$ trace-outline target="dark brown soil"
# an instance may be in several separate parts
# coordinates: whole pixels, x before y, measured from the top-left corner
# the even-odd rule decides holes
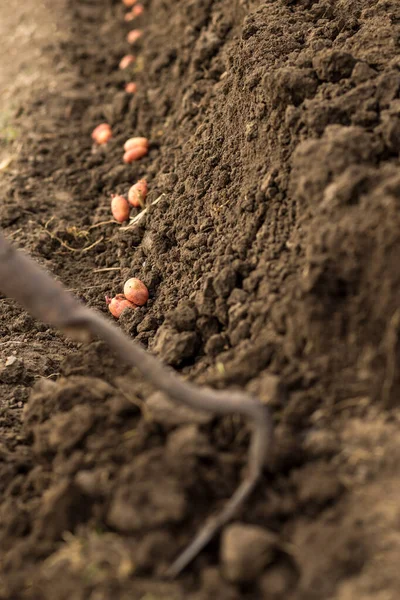
[[[119,365],[100,343],[78,346],[33,320],[9,299],[0,297],[0,599],[236,600],[240,598],[284,600],[397,600],[400,587],[399,465],[400,323],[400,4],[395,0],[187,0],[183,2],[148,0],[138,24],[145,32],[137,48],[138,62],[130,72],[118,70],[119,59],[129,51],[120,0],[67,0],[64,13],[54,15],[64,34],[46,49],[59,84],[44,90],[37,84],[13,117],[24,144],[16,162],[2,175],[0,223],[7,235],[59,278],[87,304],[107,313],[104,295],[119,293],[127,276],[139,276],[151,289],[148,305],[119,319],[122,328],[191,380],[221,388],[235,386],[250,390],[271,406],[276,424],[275,444],[262,483],[238,519],[276,533],[276,548],[266,568],[246,584],[229,581],[216,539],[175,583],[159,577],[209,514],[222,505],[236,487],[246,460],[247,431],[243,422],[230,418],[192,424],[146,411],[146,399],[155,391],[136,374]],[[137,228],[125,229],[110,221],[110,193],[123,192],[141,176],[149,180],[148,204],[163,195]],[[132,134],[151,139],[150,153],[134,165],[122,165],[122,144]],[[102,120],[111,123],[115,137],[105,148],[92,148],[90,132]],[[136,79],[139,92],[132,98],[123,91],[125,80]]]

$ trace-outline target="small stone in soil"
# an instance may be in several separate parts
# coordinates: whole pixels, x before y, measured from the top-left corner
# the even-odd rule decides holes
[[[226,579],[234,583],[239,583],[250,582],[259,577],[266,567],[273,562],[275,555],[277,540],[276,536],[263,528],[257,526],[235,523],[226,528],[222,536],[220,556],[224,575]]]

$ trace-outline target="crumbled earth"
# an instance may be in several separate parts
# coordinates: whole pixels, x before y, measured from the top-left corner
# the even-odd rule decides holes
[[[140,277],[150,289],[150,302],[136,311],[125,311],[119,322],[122,329],[190,380],[219,388],[238,387],[252,392],[271,407],[275,425],[275,440],[262,483],[237,518],[176,581],[163,580],[163,572],[210,514],[225,503],[245,470],[248,428],[242,420],[179,412],[134,370],[125,368],[101,343],[76,344],[31,318],[11,300],[0,296],[0,598],[10,600],[206,600],[270,599],[277,600],[397,600],[400,587],[400,481],[399,344],[400,230],[400,5],[397,0],[188,0],[184,3],[144,0],[144,13],[133,23],[145,32],[133,50],[137,62],[125,72],[118,69],[120,58],[131,50],[125,39],[128,29],[121,0],[58,0],[54,2],[26,2],[4,21],[13,56],[0,78],[8,83],[0,125],[0,224],[6,235],[55,275],[86,304],[108,314],[104,296],[120,293],[128,276]],[[135,226],[110,223],[110,193],[123,193],[142,176],[149,182],[146,216]],[[122,163],[122,143],[133,134],[150,138],[150,154],[130,166]],[[91,130],[105,120],[113,127],[113,139],[104,147],[92,147]],[[124,82],[135,80],[139,89],[133,97],[124,92]],[[14,51],[19,43],[24,60]]]

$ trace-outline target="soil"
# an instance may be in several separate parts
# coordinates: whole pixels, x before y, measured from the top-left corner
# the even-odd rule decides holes
[[[118,69],[120,58],[127,53],[125,10],[120,0],[62,0],[0,7],[1,23],[10,57],[0,76],[2,88],[0,224],[6,234],[90,306],[108,314],[104,296],[119,293],[128,276],[138,276],[151,290],[145,307],[123,313],[119,326],[186,377],[202,385],[245,388],[271,407],[276,429],[274,446],[261,485],[236,520],[274,533],[275,549],[269,560],[249,582],[229,575],[217,538],[175,582],[162,580],[164,569],[192,537],[206,517],[223,505],[235,488],[246,463],[247,425],[235,418],[183,422],[146,410],[146,400],[156,390],[118,362],[100,342],[80,346],[31,318],[10,299],[0,296],[0,599],[236,600],[240,598],[286,600],[397,600],[400,583],[399,426],[400,360],[398,291],[400,287],[400,4],[395,0],[188,0],[184,3],[146,0],[144,14],[133,23],[145,31],[135,48],[136,64],[125,72]],[[148,211],[140,224],[129,228],[110,221],[110,193],[123,193],[142,176],[149,182]],[[122,163],[122,144],[132,134],[149,137],[150,154],[129,166]],[[90,133],[103,120],[111,124],[114,138],[105,146],[93,147]],[[124,92],[124,82],[134,79],[139,89],[133,97]]]

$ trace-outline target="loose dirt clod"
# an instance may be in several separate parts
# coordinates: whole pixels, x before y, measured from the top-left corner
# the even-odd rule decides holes
[[[276,552],[276,536],[263,528],[257,526],[235,523],[226,528],[222,537],[221,546],[221,558],[225,577],[232,582],[250,582],[258,577],[268,564],[272,563]]]
[[[225,523],[229,521],[253,490],[261,474],[271,442],[272,426],[268,410],[254,398],[242,392],[216,391],[208,388],[200,388],[179,378],[175,373],[166,367],[99,314],[81,304],[30,258],[12,247],[0,232],[0,279],[2,292],[16,300],[36,318],[61,330],[74,339],[81,341],[88,341],[94,337],[102,338],[113,351],[127,363],[137,367],[152,384],[165,393],[176,402],[193,408],[221,414],[239,413],[251,418],[253,425],[253,432],[250,445],[247,475],[222,511],[202,527],[193,541],[176,560],[165,574],[170,577],[176,577],[202,549]]]

